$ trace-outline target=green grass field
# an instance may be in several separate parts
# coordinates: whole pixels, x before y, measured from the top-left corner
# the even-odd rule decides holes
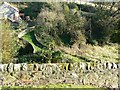
[[[45,90],[49,88],[49,89],[56,90],[56,89],[59,90],[63,89],[64,90],[72,88],[72,89],[79,90],[108,90],[104,88],[100,88],[93,86],[83,85],[79,85],[65,84],[57,84],[55,85],[47,85],[33,86],[4,86],[3,89],[8,89],[9,87],[9,90],[18,89],[20,89],[25,90],[23,89],[28,90],[41,89]],[[1,86],[1,88],[2,88],[2,87]]]

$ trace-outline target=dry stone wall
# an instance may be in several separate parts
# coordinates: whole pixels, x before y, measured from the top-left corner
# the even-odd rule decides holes
[[[105,87],[118,88],[119,86],[119,82],[118,84],[120,77],[119,79],[119,74],[120,64],[110,63],[101,63],[97,64],[91,63],[85,63],[82,62],[78,63],[57,63],[39,64],[29,64],[25,63],[17,64],[9,63],[11,64],[0,64],[0,85],[14,86],[29,85],[36,85],[53,84],[68,84],[85,85],[92,85],[100,87]]]

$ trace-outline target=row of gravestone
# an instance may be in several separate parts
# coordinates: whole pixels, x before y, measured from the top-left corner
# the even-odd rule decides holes
[[[25,63],[15,64],[11,63],[7,64],[0,64],[0,72],[12,72],[27,71],[43,71],[47,69],[45,68],[50,68],[58,70],[75,70],[80,69],[84,71],[95,70],[99,70],[97,69],[101,70],[110,69],[115,69],[120,68],[120,62],[119,64],[107,62],[105,63],[90,63],[81,62],[77,63],[55,63],[41,64],[29,64]]]

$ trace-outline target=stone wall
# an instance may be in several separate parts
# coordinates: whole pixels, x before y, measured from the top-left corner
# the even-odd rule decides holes
[[[120,64],[110,63],[100,63],[96,64],[92,63],[84,63],[80,62],[82,63],[60,63],[36,64],[29,64],[25,63],[17,64],[9,63],[11,64],[0,64],[0,85],[14,86],[31,85],[36,85],[53,84],[68,84],[85,85],[92,85],[100,87],[104,87],[117,88],[119,87],[118,83],[119,79],[119,72]]]

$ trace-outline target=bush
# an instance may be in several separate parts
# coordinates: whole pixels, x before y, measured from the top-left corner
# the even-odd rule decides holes
[[[116,29],[116,33],[115,31],[111,36],[110,41],[113,43],[120,43],[120,38],[119,40],[120,35],[120,31],[119,30],[117,31]]]
[[[19,48],[17,37],[16,33],[14,32],[16,31],[11,28],[9,23],[3,23],[2,26],[3,26],[1,31],[2,33],[2,63],[6,63],[13,62],[12,59],[13,58],[17,55],[17,51]]]
[[[109,9],[106,7],[103,6],[106,5],[107,5],[107,3],[99,3],[95,6],[97,6],[94,14],[91,19],[92,19],[91,22],[92,35],[92,39],[98,41],[99,46],[100,45],[103,45],[110,42],[111,35],[113,35],[115,31],[116,27],[117,29],[118,21],[119,19],[116,18],[120,15],[118,13],[114,13],[118,11],[116,10]],[[112,6],[108,4],[108,5],[112,8]],[[117,9],[117,6],[116,7]]]
[[[42,49],[38,52],[33,54],[24,55],[20,57],[19,58],[17,62],[18,63],[27,63],[25,62],[30,63],[34,63],[32,62],[40,63],[44,63],[53,62],[51,63],[56,62],[61,62],[62,60],[61,52],[59,51],[54,51]]]
[[[85,30],[84,29],[84,25],[86,21],[86,19],[81,16],[79,10],[76,9],[76,6],[71,9],[69,9],[68,5],[64,3],[62,6],[61,3],[57,3],[58,5],[55,9],[52,3],[51,5],[50,3],[51,7],[51,8],[46,7],[42,9],[42,10],[38,16],[37,19],[37,23],[40,28],[39,29],[37,32],[38,35],[38,32],[41,36],[41,31],[42,31],[50,35],[57,40],[55,40],[58,44],[58,40],[61,46],[61,42],[65,45],[73,45],[71,44],[76,43],[76,41],[81,43],[86,41],[85,38],[84,34]],[[42,30],[40,29],[41,27],[42,29]],[[67,38],[66,39],[66,40],[63,39]]]

